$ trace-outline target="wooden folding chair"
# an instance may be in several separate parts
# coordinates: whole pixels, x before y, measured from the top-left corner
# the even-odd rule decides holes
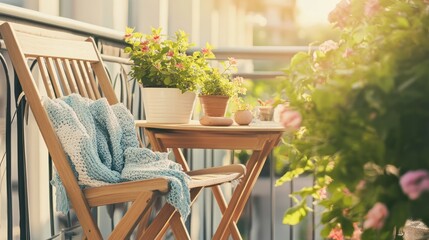
[[[10,23],[5,23],[0,26],[0,32],[9,53],[10,58],[15,69],[29,105],[35,118],[57,171],[64,186],[72,206],[82,227],[84,236],[89,239],[103,239],[100,230],[90,212],[90,208],[105,205],[127,202],[132,202],[131,206],[123,217],[110,234],[109,239],[121,239],[128,238],[139,223],[146,224],[153,200],[158,194],[168,192],[168,181],[162,178],[113,184],[100,187],[93,187],[81,190],[61,144],[53,128],[46,112],[41,102],[40,92],[28,64],[28,59],[36,59],[46,94],[50,98],[57,98],[76,93],[91,99],[106,98],[110,104],[117,104],[118,100],[109,80],[102,61],[93,40],[82,41],[46,38],[16,31],[12,27]],[[192,179],[190,185],[192,202],[196,198],[203,188],[209,186],[214,186],[240,178],[244,173],[245,167],[241,165],[231,165],[223,167],[212,168],[189,173]],[[182,220],[172,206],[166,204],[155,217],[148,229],[141,225],[139,239],[152,239],[161,238],[167,227],[171,227],[177,239],[190,239]]]

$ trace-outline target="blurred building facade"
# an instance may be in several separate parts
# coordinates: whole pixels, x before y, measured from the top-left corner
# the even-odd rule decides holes
[[[188,33],[192,42],[199,46],[204,46],[207,41],[216,47],[225,47],[263,45],[289,45],[294,42],[297,28],[296,21],[297,8],[295,0],[181,0],[177,1],[167,0],[72,0],[1,0],[0,2],[26,8],[53,15],[65,17],[89,23],[114,29],[122,32],[125,26],[135,27],[139,31],[148,32],[153,27],[162,27],[165,34],[171,34],[180,29]]]

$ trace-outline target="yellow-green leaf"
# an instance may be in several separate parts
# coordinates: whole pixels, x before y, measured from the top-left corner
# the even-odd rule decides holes
[[[299,223],[303,219],[307,216],[308,211],[305,205],[305,200],[303,200],[297,205],[293,207],[288,209],[285,214],[283,218],[283,224],[295,225]]]

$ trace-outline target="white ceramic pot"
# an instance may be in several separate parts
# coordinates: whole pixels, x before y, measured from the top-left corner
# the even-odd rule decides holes
[[[181,90],[174,88],[143,88],[143,100],[146,119],[148,122],[157,123],[188,123],[191,119],[192,114],[196,100],[196,94],[192,92],[188,92],[182,93]]]

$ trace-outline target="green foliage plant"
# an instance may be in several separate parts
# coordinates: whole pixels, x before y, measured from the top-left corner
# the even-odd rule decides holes
[[[189,91],[197,91],[203,79],[207,76],[205,71],[208,66],[207,59],[214,57],[210,51],[196,51],[191,55],[187,55],[187,51],[194,45],[189,43],[187,34],[183,31],[176,31],[174,39],[168,39],[161,34],[161,28],[153,28],[150,34],[145,34],[136,31],[132,28],[127,27],[125,33],[124,41],[129,45],[124,49],[124,53],[128,53],[133,63],[131,67],[130,76],[145,87],[179,88],[182,92]]]
[[[337,232],[349,239],[392,239],[408,219],[417,219],[429,226],[429,193],[428,189],[429,151],[429,0],[342,0],[329,16],[329,20],[342,31],[339,41],[325,41],[317,49],[299,53],[294,56],[286,73],[285,89],[292,109],[298,110],[303,118],[301,129],[284,137],[290,170],[276,182],[278,186],[305,173],[313,173],[314,185],[291,194],[296,203],[284,216],[284,224],[296,224],[313,209],[307,205],[307,198],[313,197],[314,203],[325,207],[320,221],[323,225],[322,236],[332,239],[338,239]],[[414,173],[418,171],[425,173],[410,183],[417,194],[412,195],[404,186],[405,175]],[[372,214],[376,208],[383,210],[378,214]],[[375,225],[373,215],[378,217]]]
[[[237,71],[237,61],[233,58],[228,58],[228,61],[220,61],[221,67],[219,68],[210,66],[204,69],[207,76],[202,82],[200,91],[200,95],[204,96],[211,95],[223,96],[234,97],[245,94],[247,90],[243,85],[243,81],[244,81],[242,77],[233,77],[233,73]],[[206,49],[211,56],[215,56],[211,51],[211,47],[208,45]]]
[[[232,76],[237,70],[237,63],[236,59],[230,57],[227,61],[220,61],[220,68],[208,65],[208,67],[204,69],[207,76],[202,82],[199,92],[199,96],[226,96],[230,98],[235,110],[235,111],[244,110],[251,110],[251,105],[246,102],[244,98],[247,91],[247,89],[244,84],[245,80],[239,76]],[[211,46],[208,44],[204,51],[208,51],[210,55],[215,56],[211,51]]]
[[[247,110],[251,111],[253,107],[252,106],[251,104],[247,103],[243,96],[237,96],[232,99],[232,102],[234,105],[235,112],[239,111],[243,111]]]

